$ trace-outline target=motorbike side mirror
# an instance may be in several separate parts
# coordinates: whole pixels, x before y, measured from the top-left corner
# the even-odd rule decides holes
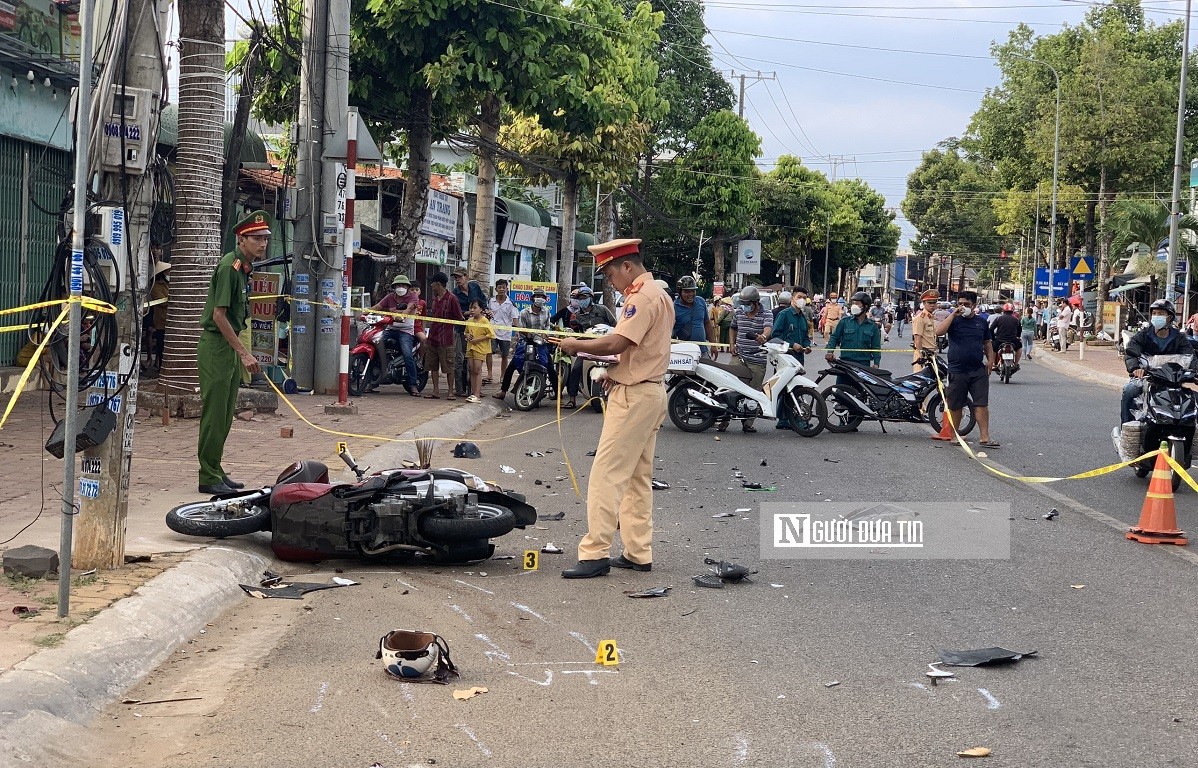
[[[358,466],[348,449],[346,449],[338,453],[338,455],[355,474],[360,481],[364,477],[366,472],[370,467],[362,468]]]

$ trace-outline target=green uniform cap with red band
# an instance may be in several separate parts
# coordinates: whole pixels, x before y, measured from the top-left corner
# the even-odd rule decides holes
[[[239,236],[244,236],[254,234],[263,234],[270,235],[271,219],[270,214],[263,210],[258,210],[248,214],[234,226],[234,233]]]

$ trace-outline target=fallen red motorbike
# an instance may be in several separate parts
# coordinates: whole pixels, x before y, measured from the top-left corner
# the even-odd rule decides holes
[[[441,563],[478,561],[490,558],[495,550],[489,540],[535,523],[538,515],[522,494],[508,492],[465,471],[454,469],[390,469],[367,475],[347,451],[339,454],[359,480],[353,483],[330,483],[328,466],[316,460],[299,461],[286,468],[273,486],[175,507],[165,516],[168,528],[184,535],[219,538],[270,530],[272,551],[279,559],[290,561],[314,561],[333,558],[383,558],[402,561],[423,558]]]

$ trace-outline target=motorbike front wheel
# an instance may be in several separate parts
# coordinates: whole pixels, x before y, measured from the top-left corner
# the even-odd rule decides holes
[[[514,529],[517,521],[513,512],[508,508],[496,505],[479,503],[478,508],[480,516],[476,518],[444,517],[428,514],[420,520],[418,526],[420,534],[430,542],[441,544],[481,541],[505,535]]]
[[[676,388],[670,396],[668,403],[668,412],[671,420],[677,428],[685,432],[696,433],[702,432],[709,429],[716,421],[719,414],[688,396],[688,391],[697,388],[693,383],[683,383]]]
[[[945,412],[944,403],[939,393],[932,395],[927,404],[926,411],[928,422],[935,432],[939,433],[942,427]],[[968,435],[973,429],[976,423],[972,402],[967,402],[962,410],[961,422],[957,429],[958,433],[963,436]]]
[[[539,371],[533,371],[521,377],[513,393],[515,409],[522,411],[530,411],[538,406],[545,395],[545,374]]]
[[[166,525],[173,531],[181,534],[200,537],[217,538],[241,535],[268,530],[270,521],[269,493],[259,491],[239,498],[189,503],[176,507],[166,514]]]
[[[805,437],[814,437],[824,430],[827,416],[825,402],[818,391],[809,387],[796,387],[783,395],[780,402],[780,417],[787,421],[794,432]]]
[[[834,433],[846,433],[857,429],[864,417],[853,412],[835,397],[833,389],[829,388],[823,392],[823,398],[825,405],[825,425],[828,431]]]
[[[604,404],[605,396],[602,383],[598,381],[592,381],[590,385],[590,404],[593,411],[600,414],[604,413]]]
[[[377,376],[377,369],[368,353],[360,352],[351,356],[349,368],[348,392],[350,396],[357,397],[363,395],[371,381]]]

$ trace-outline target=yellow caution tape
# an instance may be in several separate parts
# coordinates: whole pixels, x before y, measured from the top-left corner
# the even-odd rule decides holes
[[[1071,480],[1086,479],[1108,474],[1133,465],[1162,453],[1159,449],[1151,451],[1133,459],[1064,477],[1020,476],[1009,474],[998,469],[983,461],[969,445],[958,431],[949,414],[948,403],[943,381],[937,368],[933,366],[937,381],[937,386],[944,406],[944,417],[948,422],[958,443],[967,454],[980,465],[993,474],[1008,479],[1030,484],[1040,484]],[[1198,487],[1183,469],[1183,476],[1198,492]],[[1175,462],[1167,454],[1171,464]]]
[[[1184,482],[1192,489],[1198,493],[1198,485],[1188,471],[1166,451],[1157,451],[1163,455],[1174,472],[1179,474]]]
[[[21,376],[0,420],[0,430],[4,426],[28,380],[36,366],[41,355],[58,327],[67,319],[69,312],[69,307],[64,307],[58,316],[51,325],[44,337],[36,349]]]

